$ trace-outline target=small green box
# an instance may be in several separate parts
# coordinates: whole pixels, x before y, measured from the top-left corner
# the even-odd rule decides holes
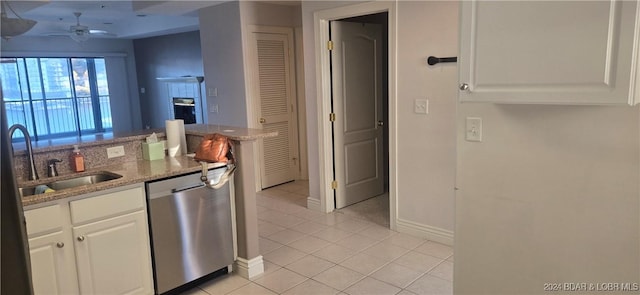
[[[164,146],[163,142],[158,142],[154,143],[142,143],[142,148],[143,158],[150,161],[154,160],[163,159],[165,156]]]

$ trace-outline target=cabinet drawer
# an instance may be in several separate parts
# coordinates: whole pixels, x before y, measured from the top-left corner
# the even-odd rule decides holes
[[[108,193],[95,197],[70,202],[71,222],[75,225],[94,221],[107,218],[125,213],[143,209],[145,208],[145,197],[143,187],[136,187],[134,188]]]
[[[42,234],[62,230],[63,218],[61,205],[55,205],[24,211],[28,236],[31,237]]]

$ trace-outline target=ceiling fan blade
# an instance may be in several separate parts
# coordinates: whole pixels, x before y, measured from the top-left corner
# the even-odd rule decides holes
[[[70,33],[67,31],[51,31],[47,32],[44,32],[38,35],[45,36],[68,36]]]
[[[80,13],[74,13],[77,19],[77,24],[69,26],[68,30],[60,31],[51,31],[40,34],[41,36],[54,37],[59,37],[63,36],[68,38],[71,37],[75,41],[79,42],[83,42],[91,38],[116,38],[117,35],[106,30],[98,29],[90,29],[88,26],[80,24],[79,19]]]
[[[89,31],[91,35],[107,36],[112,37],[116,37],[116,34],[108,32],[109,31],[104,30],[94,29],[90,29]]]

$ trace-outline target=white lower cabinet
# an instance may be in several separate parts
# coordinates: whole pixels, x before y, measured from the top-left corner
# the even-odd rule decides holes
[[[149,237],[144,189],[142,185],[134,185],[73,198],[72,200],[58,200],[55,204],[34,209],[26,208],[25,213],[31,258],[34,290],[35,294],[153,294],[153,287]]]
[[[149,243],[148,236],[143,236],[147,231],[147,215],[143,212],[137,212],[73,228],[73,234],[76,238],[75,249],[80,290],[82,294],[143,294],[154,293],[149,289],[151,274],[149,255]]]
[[[77,281],[75,271],[73,245],[69,242],[65,243],[66,239],[63,231],[57,232],[29,239],[30,257],[31,261],[33,286],[35,294],[78,294]]]

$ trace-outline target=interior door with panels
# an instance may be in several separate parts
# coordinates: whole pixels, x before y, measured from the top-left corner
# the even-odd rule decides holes
[[[256,80],[259,104],[259,122],[264,130],[277,131],[279,136],[264,139],[259,146],[259,152],[261,179],[261,187],[266,188],[296,179],[299,165],[298,156],[298,143],[297,130],[293,52],[293,32],[285,28],[273,29],[259,27],[252,35],[254,44],[255,62],[258,70]]]
[[[334,157],[336,188],[336,208],[341,208],[384,193],[383,132],[382,81],[382,27],[377,24],[366,24],[337,21],[332,21],[330,25],[333,48],[331,52],[333,99],[333,110],[335,114],[334,131]]]

